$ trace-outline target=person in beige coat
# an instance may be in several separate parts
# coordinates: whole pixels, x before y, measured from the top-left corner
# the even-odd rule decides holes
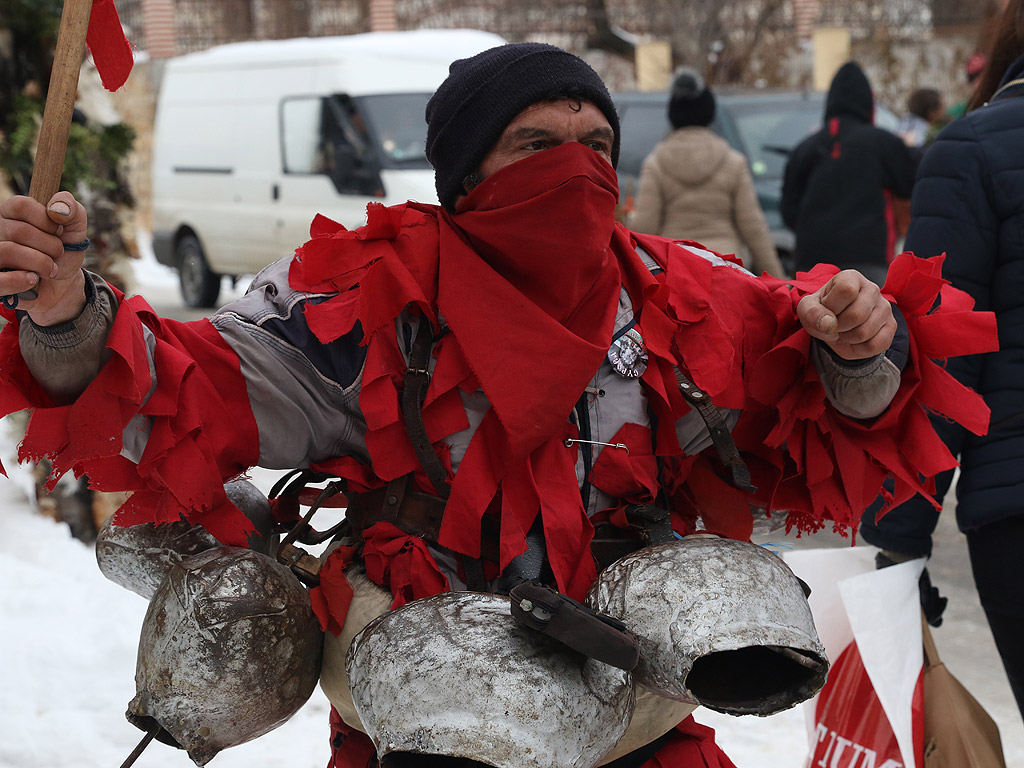
[[[715,112],[715,98],[698,71],[682,67],[674,78],[668,112],[673,129],[643,162],[634,209],[629,216],[629,227],[636,231],[699,242],[715,252],[740,255],[746,267],[756,274],[765,272],[778,277],[786,277],[770,235],[769,228],[759,204],[745,157],[709,128]]]

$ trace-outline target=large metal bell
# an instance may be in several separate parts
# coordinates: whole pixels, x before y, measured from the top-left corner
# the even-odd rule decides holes
[[[140,637],[136,673],[137,694],[128,705],[127,719],[145,731],[160,729],[156,739],[185,749],[196,764],[202,767],[220,751],[261,736],[289,719],[308,700],[319,678],[323,636],[304,588],[288,568],[262,554],[244,548],[218,547],[193,555],[172,566],[150,602]]]
[[[824,684],[828,667],[825,651],[818,638],[802,584],[783,561],[770,551],[751,543],[707,536],[696,536],[645,548],[622,558],[600,573],[586,600],[590,607],[620,618],[640,642],[640,661],[633,673],[638,684],[665,698],[696,703],[725,713],[769,715],[796,705],[814,695]]]
[[[348,653],[347,668],[357,715],[373,741],[383,768],[399,768],[409,765],[475,765],[524,768],[591,768],[610,751],[626,730],[634,706],[634,687],[629,673],[582,656],[551,639],[514,623],[508,596],[463,592],[449,592],[411,602],[372,621],[356,636]]]

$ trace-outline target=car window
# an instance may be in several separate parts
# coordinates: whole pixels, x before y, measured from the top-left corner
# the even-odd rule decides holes
[[[819,126],[823,102],[822,95],[795,92],[779,97],[773,97],[719,94],[716,116],[711,128],[726,139],[732,147],[745,154],[755,177],[776,178],[781,176],[787,153],[793,146]],[[622,142],[618,167],[620,175],[638,175],[644,159],[671,129],[667,114],[667,94],[615,94],[620,118]]]
[[[618,165],[619,174],[638,175],[643,161],[657,143],[668,134],[671,129],[666,110],[666,100],[653,100],[648,102],[628,104],[619,103],[621,144]]]
[[[723,101],[722,106],[730,115],[742,140],[752,174],[756,178],[781,178],[789,152],[801,141],[821,126],[822,107],[819,100],[795,98],[791,100]]]
[[[383,168],[431,168],[425,156],[425,139],[424,112],[431,93],[406,93],[402,94],[381,94],[354,98],[359,110],[365,117],[367,128],[380,152],[380,160]]]

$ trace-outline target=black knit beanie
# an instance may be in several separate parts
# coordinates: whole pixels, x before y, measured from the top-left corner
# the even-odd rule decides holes
[[[695,69],[687,67],[678,69],[671,88],[668,112],[669,119],[674,129],[686,126],[709,126],[714,117],[716,106],[715,98],[706,84],[702,75]]]
[[[524,109],[537,102],[567,97],[578,97],[594,104],[605,115],[615,134],[612,150],[613,166],[617,163],[620,143],[618,118],[607,88],[593,69],[580,58],[554,46],[538,43],[515,43],[495,47],[469,58],[458,60],[451,64],[448,76],[429,101],[426,108],[427,131],[426,154],[435,171],[435,184],[440,204],[453,212],[457,196],[464,193],[464,179],[475,171],[509,124]]]

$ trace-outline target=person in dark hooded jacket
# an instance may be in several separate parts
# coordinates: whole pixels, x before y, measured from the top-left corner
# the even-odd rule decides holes
[[[992,411],[987,435],[971,435],[939,415],[932,418],[933,427],[960,462],[956,509],[957,522],[966,539],[978,595],[1019,708],[1024,717],[1024,483],[1024,295],[1024,89],[1024,0],[1010,0],[997,25],[998,32],[986,57],[987,63],[964,115],[944,128],[923,158],[911,202],[911,217],[905,248],[921,258],[945,254],[942,275],[974,298],[976,309],[995,312],[999,335],[999,351],[950,359],[945,370],[983,396]],[[897,562],[932,554],[932,535],[940,515],[932,499],[918,495],[876,520],[874,507],[867,511],[860,527],[864,540],[881,548],[882,558]],[[953,482],[953,470],[938,475],[936,499],[941,502]]]
[[[894,257],[897,237],[891,197],[910,198],[920,153],[907,147],[899,137],[873,125],[874,105],[872,89],[862,69],[852,61],[840,67],[829,88],[822,129],[802,141],[792,152],[786,165],[780,208],[784,223],[796,234],[795,269],[805,271],[820,261],[858,270],[879,284],[883,283],[889,264]]]

